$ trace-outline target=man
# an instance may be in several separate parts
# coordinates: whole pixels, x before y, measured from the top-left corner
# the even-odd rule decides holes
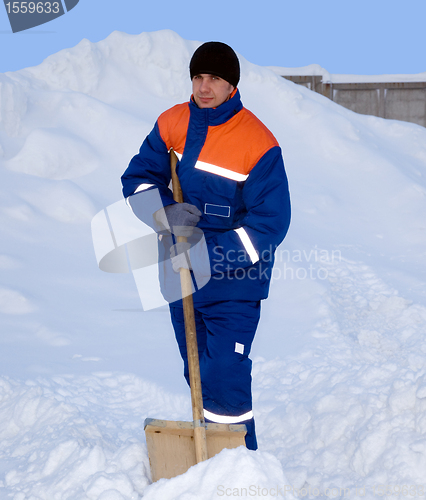
[[[161,115],[122,177],[123,193],[139,217],[136,199],[144,192],[157,188],[164,208],[153,215],[158,230],[168,228],[174,236],[184,235],[191,237],[195,226],[204,233],[206,246],[192,246],[179,243],[170,247],[174,271],[184,266],[202,274],[202,259],[208,256],[210,281],[193,294],[196,322],[205,417],[207,422],[228,423],[244,423],[247,427],[246,444],[249,449],[257,449],[252,408],[250,350],[260,316],[260,300],[267,298],[275,249],[285,236],[290,223],[290,203],[287,181],[280,147],[271,132],[249,111],[243,107],[237,87],[240,76],[239,60],[231,47],[219,42],[207,42],[196,50],[189,62],[193,93],[189,102],[172,107]],[[170,304],[171,319],[184,364],[184,376],[188,379],[188,372],[182,303],[177,301]],[[177,168],[185,203],[175,204],[169,186],[171,175],[168,153],[172,147],[180,160]],[[189,262],[182,254],[189,249]]]

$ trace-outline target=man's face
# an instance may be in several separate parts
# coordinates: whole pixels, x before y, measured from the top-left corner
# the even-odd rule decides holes
[[[215,108],[219,106],[227,100],[235,88],[228,82],[217,76],[209,74],[200,74],[194,76],[192,80],[192,87],[194,99],[199,108]]]

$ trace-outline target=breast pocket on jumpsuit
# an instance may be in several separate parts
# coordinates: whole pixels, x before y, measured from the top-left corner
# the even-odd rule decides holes
[[[203,219],[212,227],[225,228],[232,227],[236,218],[236,213],[240,204],[239,195],[238,182],[215,174],[207,173],[203,179],[202,202]]]

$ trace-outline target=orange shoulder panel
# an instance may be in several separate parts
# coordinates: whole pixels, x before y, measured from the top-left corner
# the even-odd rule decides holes
[[[187,130],[189,122],[190,112],[188,103],[183,103],[172,107],[160,115],[157,121],[160,133],[161,136],[169,151],[171,147],[177,152],[183,154],[185,143]]]
[[[279,145],[276,139],[266,126],[251,112],[244,108],[227,122],[221,125],[209,127],[208,136],[200,155],[199,160],[208,163],[245,175],[249,174],[251,170],[257,163],[264,154],[272,148]]]

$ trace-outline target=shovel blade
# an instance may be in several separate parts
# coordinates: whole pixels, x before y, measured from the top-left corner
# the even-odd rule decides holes
[[[144,426],[153,483],[162,478],[171,478],[184,473],[192,466],[196,464],[193,422],[171,421],[146,418]],[[225,448],[230,449],[245,445],[246,425],[235,425],[206,423],[206,434],[208,454],[209,459]]]

